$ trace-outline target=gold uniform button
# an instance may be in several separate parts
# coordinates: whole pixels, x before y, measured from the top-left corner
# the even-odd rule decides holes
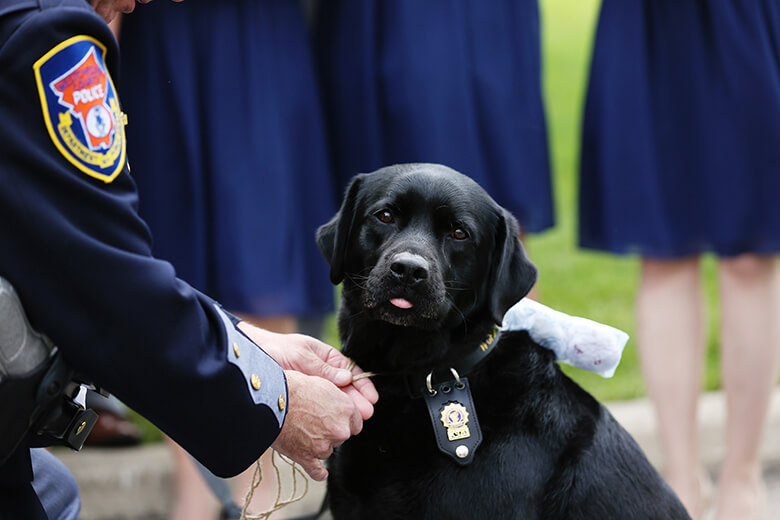
[[[237,358],[240,357],[240,351],[237,342],[234,342],[233,345],[233,349],[234,353]]]
[[[282,411],[284,411],[286,404],[285,397],[282,395],[280,395],[278,401],[279,410]]]
[[[255,390],[259,390],[261,387],[261,381],[258,375],[256,374],[252,374],[250,381],[252,386]]]

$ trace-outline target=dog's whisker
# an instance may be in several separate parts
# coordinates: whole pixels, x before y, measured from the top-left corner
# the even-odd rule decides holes
[[[459,287],[447,285],[445,282],[445,288],[452,291],[466,291],[471,289],[468,287]]]
[[[444,287],[449,291],[473,291],[473,288],[468,284],[461,282],[457,280],[444,280],[443,283]]]
[[[349,280],[357,287],[363,290],[368,289],[367,283],[370,277],[366,276],[357,274],[347,274],[346,277]]]
[[[444,283],[447,284],[459,284],[465,287],[468,287],[468,284],[465,283],[458,280],[452,279],[448,280],[444,280]]]
[[[353,313],[348,316],[350,319],[358,317],[366,314],[365,309],[359,309],[357,312]]]
[[[446,298],[451,302],[452,306],[452,310],[458,313],[458,314],[461,318],[463,323],[466,324],[468,323],[464,314],[459,308],[452,297],[446,294]]]

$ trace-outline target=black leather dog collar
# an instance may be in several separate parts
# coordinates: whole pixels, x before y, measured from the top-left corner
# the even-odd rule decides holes
[[[461,360],[454,363],[454,367],[460,375],[467,375],[480,362],[492,352],[500,337],[501,333],[499,327],[495,327],[489,336],[475,349],[469,354]]]
[[[437,367],[430,371],[433,376],[433,380],[437,383],[443,380],[452,381],[450,369],[454,368],[460,376],[467,376],[476,366],[492,352],[500,337],[501,333],[498,327],[494,327],[493,331],[476,347],[468,354],[459,360],[455,360],[444,366]],[[416,372],[414,373],[405,375],[405,381],[407,390],[410,397],[415,398],[422,397],[425,393],[425,378],[428,373],[422,372]]]

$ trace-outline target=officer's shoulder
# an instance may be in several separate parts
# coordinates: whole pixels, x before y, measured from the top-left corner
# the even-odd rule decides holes
[[[78,19],[90,23],[100,23],[101,20],[86,0],[1,0],[0,5],[0,48],[4,45],[6,41],[24,25],[28,23],[33,23],[39,19],[44,20],[50,17]]]
[[[73,10],[76,12],[81,11],[94,14],[94,11],[87,1],[83,0],[2,0],[0,3],[0,16],[5,16],[20,13],[25,13],[29,15],[34,15],[37,13],[45,13],[51,10]]]

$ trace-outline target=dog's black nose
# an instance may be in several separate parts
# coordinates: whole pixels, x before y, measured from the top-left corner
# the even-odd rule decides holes
[[[414,285],[424,281],[429,277],[429,265],[427,260],[421,256],[407,252],[403,252],[396,255],[390,266],[390,270],[397,279],[407,285]]]

